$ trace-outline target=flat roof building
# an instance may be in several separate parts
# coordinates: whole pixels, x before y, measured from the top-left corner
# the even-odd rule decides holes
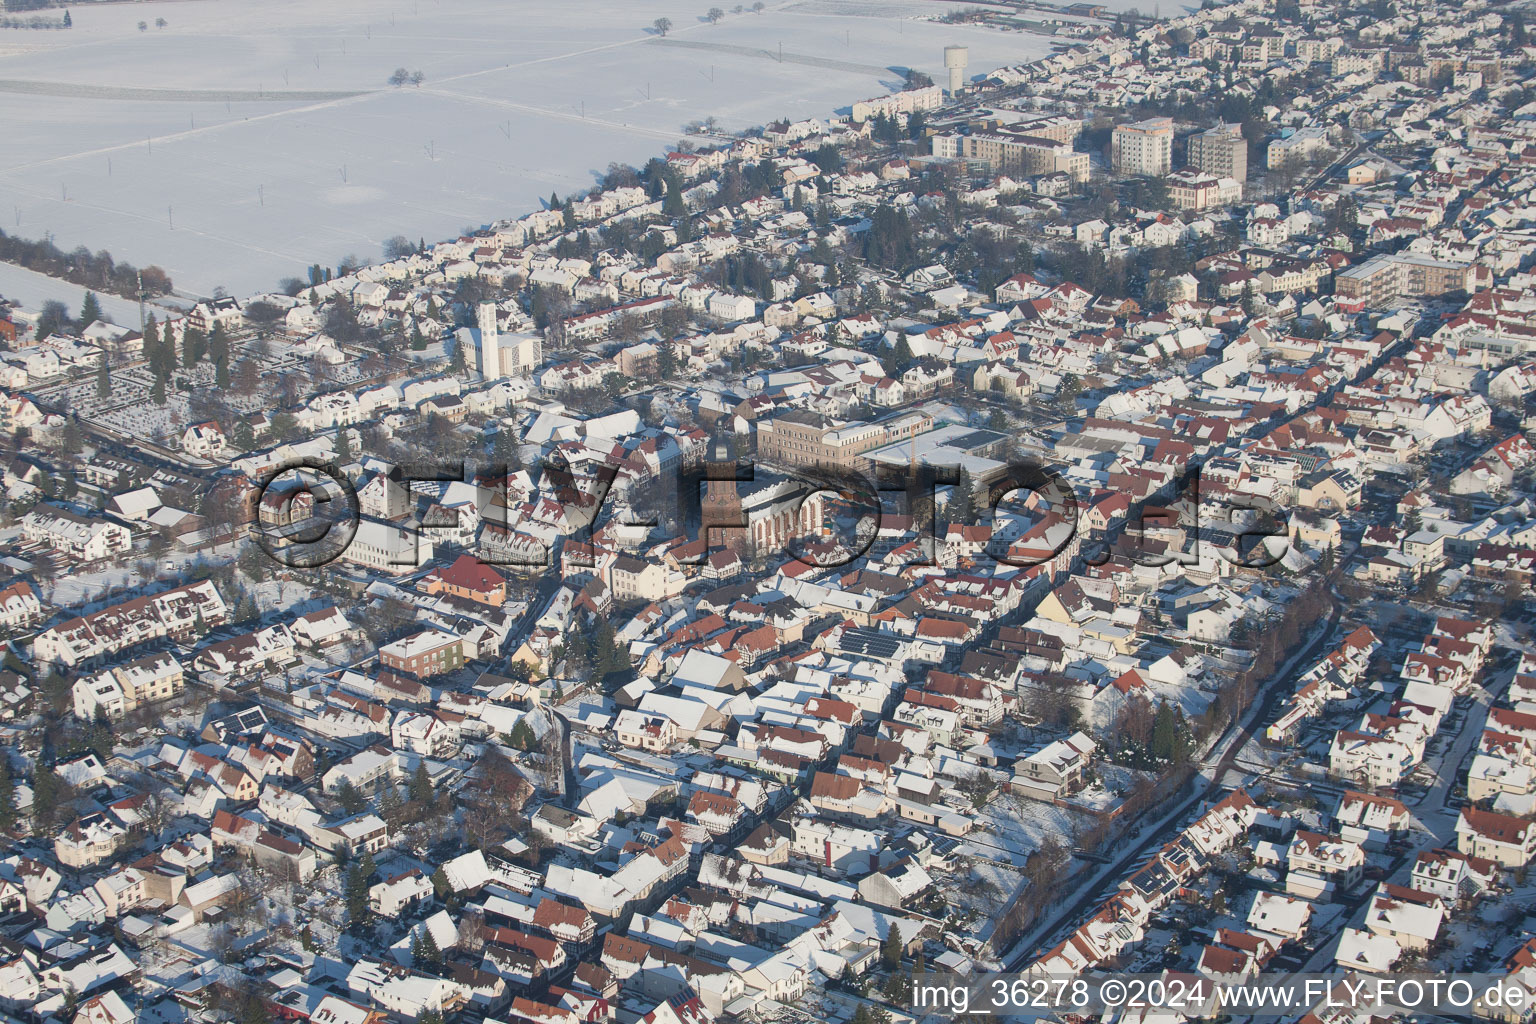
[[[1216,178],[1230,177],[1240,183],[1245,182],[1247,175],[1248,149],[1247,141],[1243,137],[1240,124],[1222,123],[1213,128],[1189,137],[1188,166]]]
[[[1116,126],[1112,136],[1113,167],[1116,173],[1132,175],[1163,176],[1170,172],[1173,132],[1173,119],[1168,117],[1155,117],[1132,123]]]

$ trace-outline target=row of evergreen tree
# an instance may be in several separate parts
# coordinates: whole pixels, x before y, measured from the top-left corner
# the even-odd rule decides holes
[[[162,407],[166,402],[166,386],[177,368],[190,369],[202,361],[209,361],[214,365],[216,387],[225,392],[230,386],[231,345],[222,324],[218,323],[206,334],[196,327],[187,326],[182,333],[179,356],[175,339],[169,325],[162,328],[151,315],[144,329],[142,355],[154,378],[151,393],[151,400]]]

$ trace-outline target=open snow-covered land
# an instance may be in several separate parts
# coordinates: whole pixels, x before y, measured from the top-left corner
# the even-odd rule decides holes
[[[80,243],[141,265],[160,264],[182,290],[205,295],[221,285],[238,294],[269,288],[313,262],[332,264],[349,254],[376,259],[382,240],[397,234],[434,240],[533,208],[551,193],[585,190],[612,160],[639,164],[677,141],[685,125],[712,117],[727,131],[785,117],[824,115],[897,88],[908,66],[943,79],[942,48],[966,43],[973,76],[1049,51],[1048,37],[926,21],[965,5],[934,0],[791,0],[754,13],[723,2],[724,20],[708,24],[709,0],[634,4],[605,0],[338,0],[326,3],[190,0],[75,7],[70,31],[0,31],[0,112],[11,156],[0,169],[0,227],[29,238],[50,233],[66,250]],[[397,67],[423,72],[422,85],[395,88],[385,82]],[[650,26],[661,16],[674,24],[664,40]]]

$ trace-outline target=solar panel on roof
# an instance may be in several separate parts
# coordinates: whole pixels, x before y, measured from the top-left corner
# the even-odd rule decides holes
[[[901,648],[900,641],[878,631],[851,629],[843,633],[840,644],[841,650],[867,654],[883,658],[893,658]]]

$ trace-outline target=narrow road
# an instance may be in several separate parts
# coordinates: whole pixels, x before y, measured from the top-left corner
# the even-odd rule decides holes
[[[1318,650],[1332,637],[1342,614],[1343,600],[1332,594],[1332,607],[1325,627],[1315,632],[1309,642],[1295,653],[1240,721],[1233,724],[1212,749],[1226,751],[1213,768],[1208,782],[1161,820],[1176,823],[1203,802],[1215,799],[1226,787],[1223,780],[1236,767],[1239,753],[1252,738],[1256,727],[1270,716],[1281,701],[1293,691],[1296,676],[1317,657]],[[1104,879],[1123,877],[1155,848],[1167,842],[1167,828],[1156,828],[1112,862],[1095,872],[1092,880],[1072,903],[1056,912],[1046,923],[1036,925],[1026,937],[1016,942],[1013,952],[1004,958],[1005,970],[1011,972],[1021,971],[1033,960],[1042,941],[1077,920],[1101,901],[1100,894]]]

